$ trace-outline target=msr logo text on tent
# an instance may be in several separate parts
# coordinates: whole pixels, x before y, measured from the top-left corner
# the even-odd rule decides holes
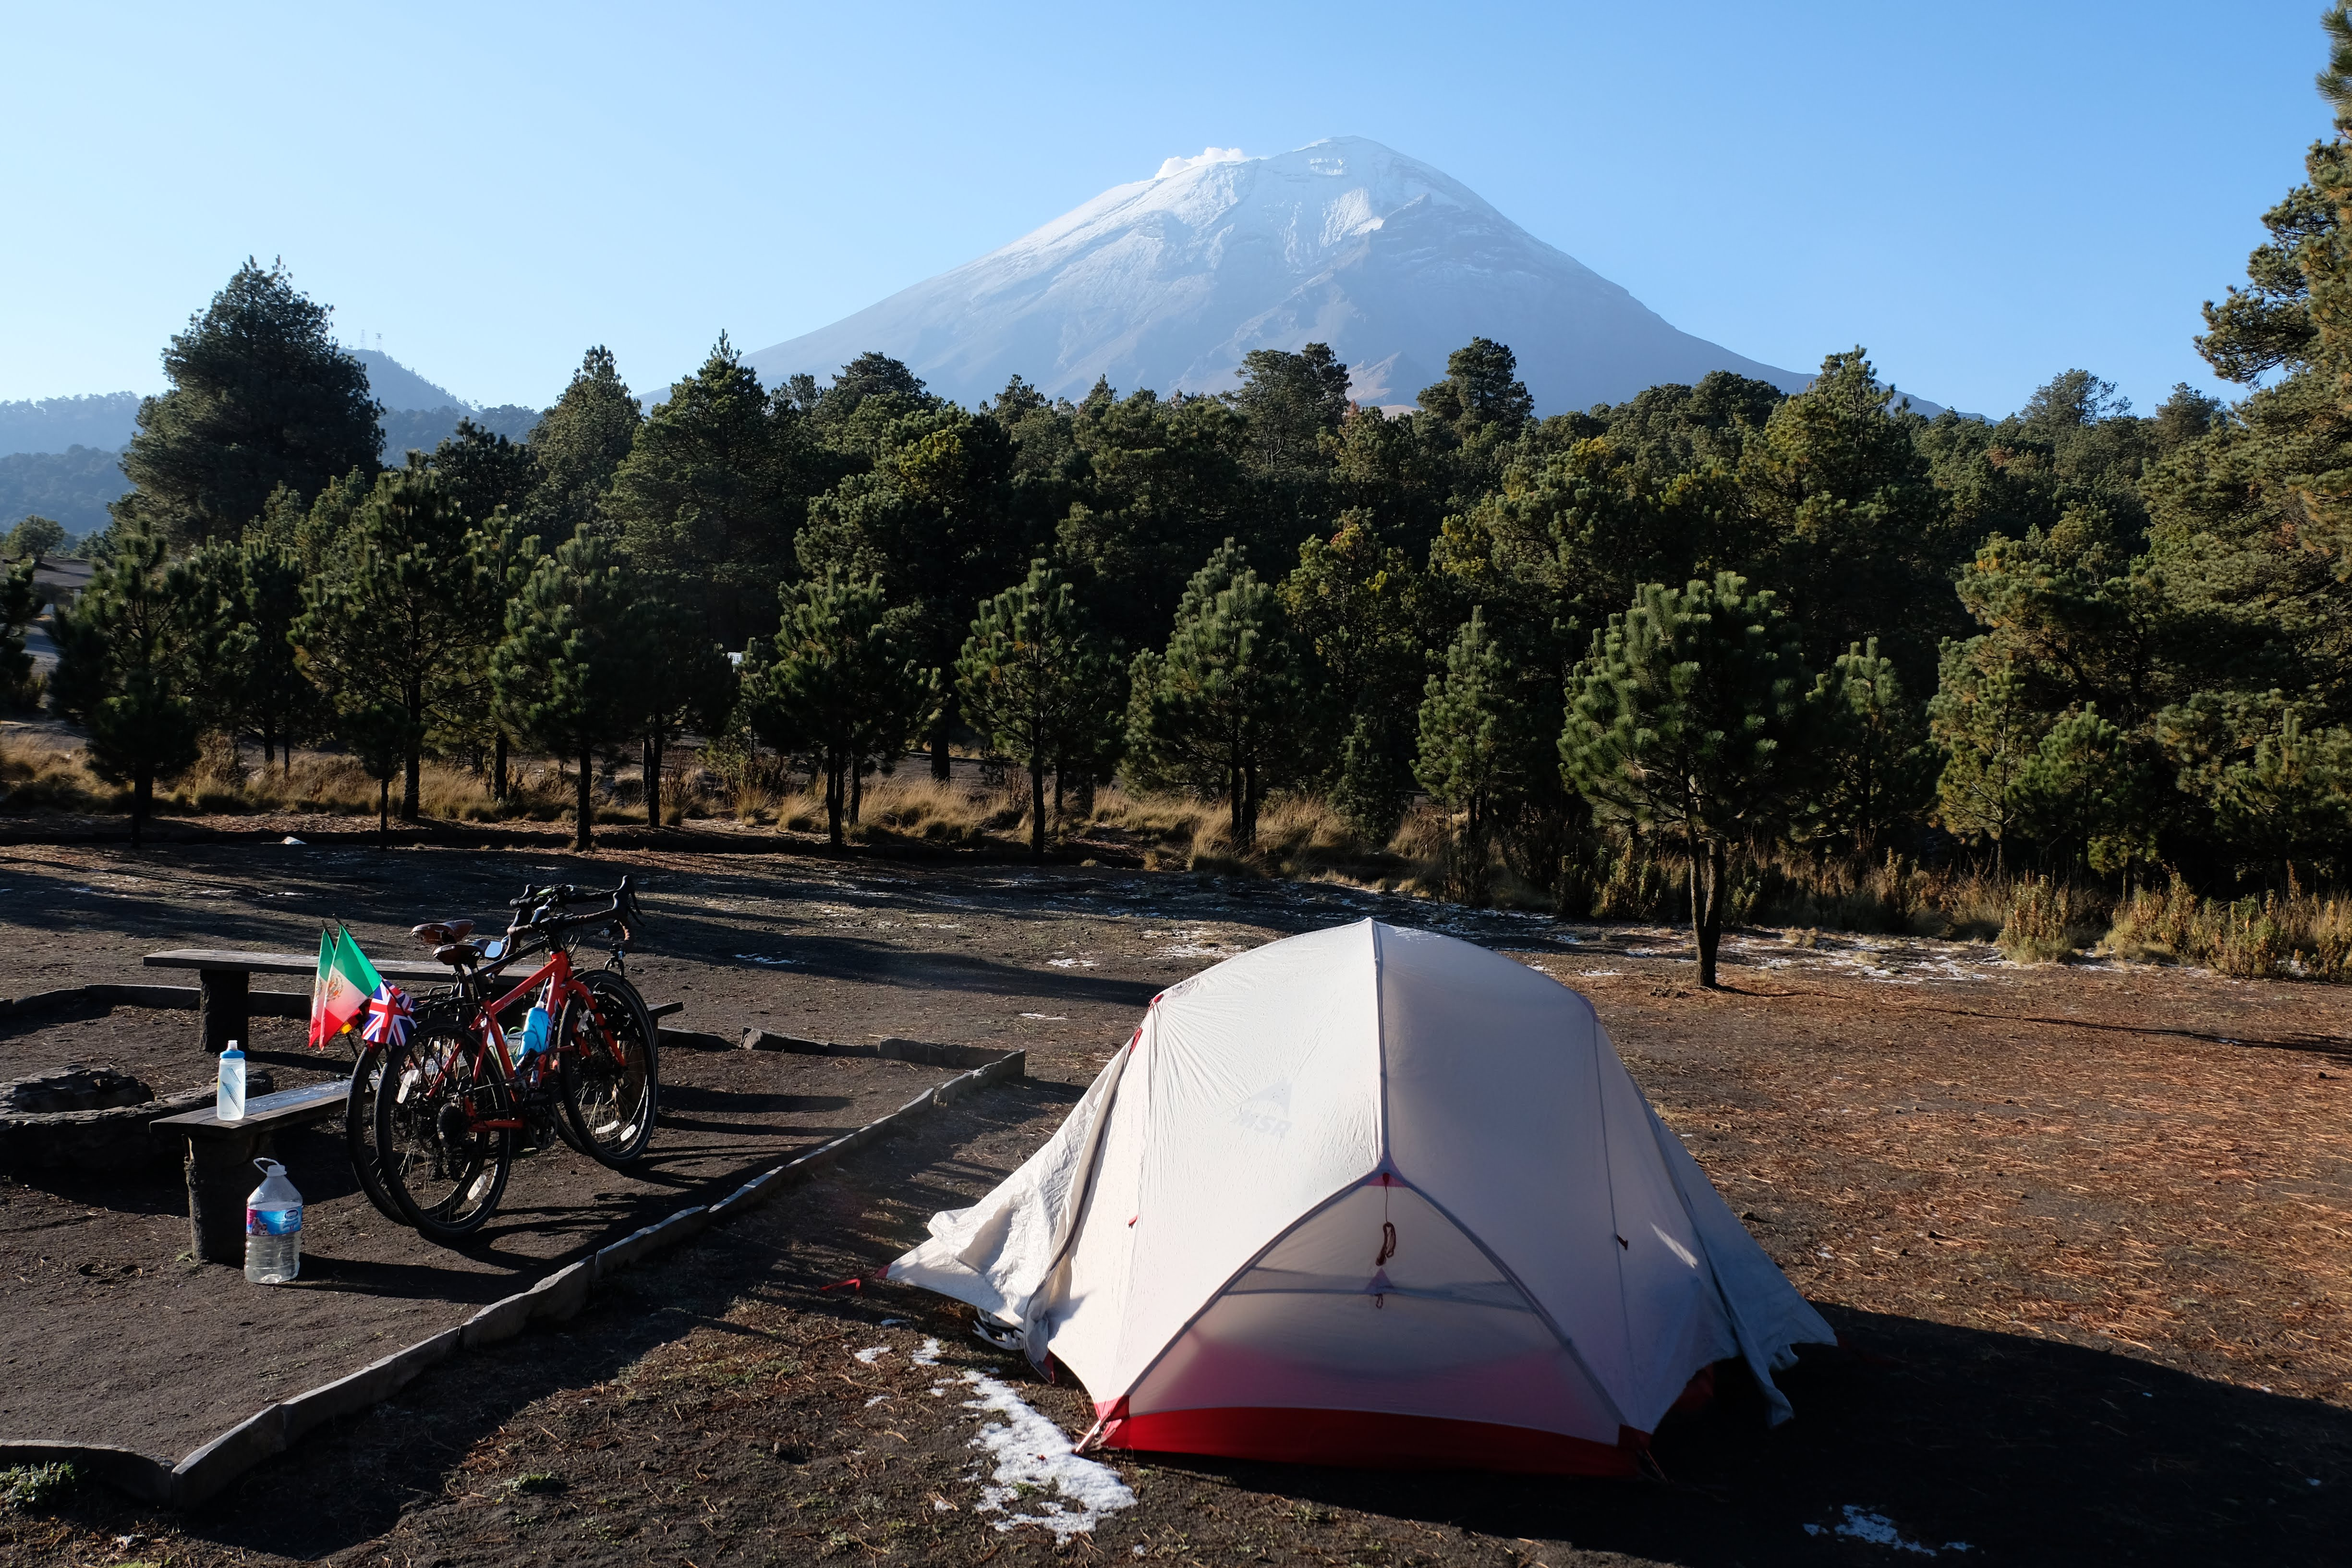
[[[1290,1085],[1286,1082],[1269,1086],[1239,1103],[1236,1115],[1237,1121],[1245,1128],[1279,1139],[1286,1135],[1292,1124],[1288,1119]]]

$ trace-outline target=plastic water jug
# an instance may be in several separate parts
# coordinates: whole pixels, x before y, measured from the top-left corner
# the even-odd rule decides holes
[[[246,1113],[246,1073],[247,1058],[236,1042],[232,1040],[219,1057],[216,1100],[216,1116],[223,1121],[241,1121]]]
[[[265,1158],[253,1162],[264,1173],[263,1183],[247,1196],[245,1274],[250,1283],[280,1284],[293,1281],[299,1274],[303,1206],[300,1194],[286,1177],[282,1163]]]

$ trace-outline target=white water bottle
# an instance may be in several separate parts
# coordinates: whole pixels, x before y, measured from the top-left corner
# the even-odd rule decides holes
[[[243,1120],[246,1113],[246,1071],[247,1060],[236,1041],[232,1040],[219,1057],[216,1103],[216,1117],[226,1121]]]
[[[299,1273],[302,1196],[285,1176],[283,1164],[266,1158],[253,1162],[264,1173],[263,1183],[247,1197],[245,1276],[250,1283],[280,1284],[292,1282]]]

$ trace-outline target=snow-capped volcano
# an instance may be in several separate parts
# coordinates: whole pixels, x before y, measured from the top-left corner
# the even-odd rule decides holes
[[[1401,404],[1443,375],[1447,353],[1479,335],[1509,344],[1541,414],[1579,408],[1724,368],[1796,390],[1810,377],[1763,364],[1675,330],[1622,289],[1531,235],[1448,175],[1367,139],[1341,137],[1263,159],[1213,147],[1196,158],[1170,158],[1156,177],[1117,186],[998,250],[910,288],[827,327],[746,356],[769,384],[803,370],[824,379],[861,352],[877,349],[907,362],[936,392],[971,405],[995,394],[1017,373],[1050,395],[1082,395],[1102,376],[1118,390],[1213,391],[1230,386],[1247,351],[1326,342],[1350,366],[1359,402]]]

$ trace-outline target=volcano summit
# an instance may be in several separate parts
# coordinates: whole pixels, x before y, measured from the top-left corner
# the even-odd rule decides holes
[[[1799,390],[1811,376],[1769,366],[1676,330],[1620,287],[1533,236],[1445,174],[1366,139],[1342,137],[1264,159],[1213,148],[1197,158],[1169,160],[1156,177],[1115,187],[1013,243],[815,331],[746,356],[771,386],[798,371],[826,377],[864,350],[901,358],[937,392],[970,405],[994,395],[1017,373],[1048,394],[1080,397],[1102,376],[1118,390],[1214,391],[1233,386],[1246,352],[1325,342],[1350,366],[1358,402],[1398,405],[1444,375],[1447,353],[1480,335],[1509,344],[1540,414],[1622,400],[1655,383],[1690,383],[1719,368]]]

